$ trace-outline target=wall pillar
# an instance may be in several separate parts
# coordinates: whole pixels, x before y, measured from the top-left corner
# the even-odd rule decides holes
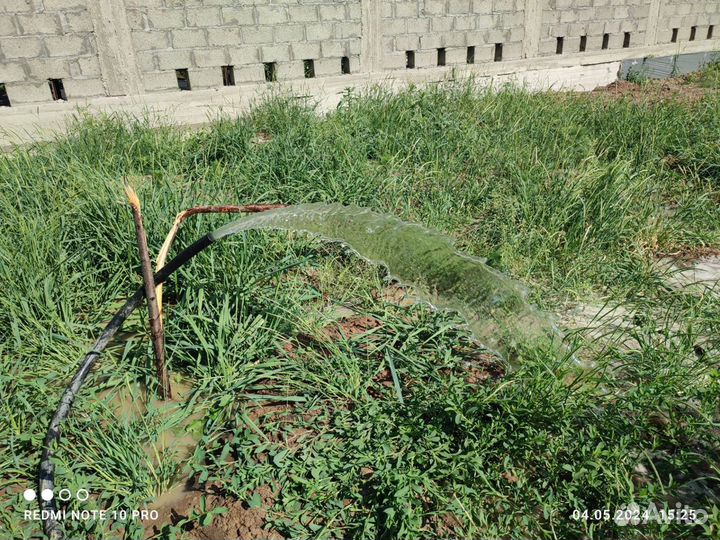
[[[651,46],[657,44],[657,34],[659,17],[662,0],[652,0],[650,5],[645,36],[645,46]]]
[[[137,95],[143,93],[142,79],[138,68],[125,8],[125,0],[90,0],[87,5],[93,24],[101,75],[107,96],[128,95]]]
[[[524,33],[522,57],[527,58],[537,57],[539,53],[539,46],[542,26],[543,10],[544,1],[540,0],[525,0],[524,9]]]
[[[383,32],[382,9],[381,4],[382,0],[361,0],[361,6],[362,16],[361,20],[362,26],[361,55],[361,71],[366,73],[382,71]]]

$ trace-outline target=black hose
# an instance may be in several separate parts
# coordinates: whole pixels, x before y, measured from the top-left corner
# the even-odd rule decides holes
[[[54,465],[52,461],[53,452],[52,447],[53,443],[59,440],[61,424],[68,416],[75,398],[88,374],[96,361],[131,313],[140,305],[145,295],[144,287],[140,287],[115,314],[93,346],[80,363],[71,383],[64,392],[57,409],[49,425],[44,441],[38,475],[39,499],[44,532],[52,540],[64,540],[64,533],[59,522],[54,497],[47,501],[43,500],[42,494],[44,490],[54,491]],[[159,285],[168,279],[173,273],[196,255],[215,241],[209,233],[186,248],[154,275],[155,284]]]

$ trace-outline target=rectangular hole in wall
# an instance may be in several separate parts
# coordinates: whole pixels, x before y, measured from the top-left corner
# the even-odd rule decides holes
[[[413,51],[406,51],[406,67],[407,69],[411,69],[415,68],[415,52]]]
[[[264,68],[264,74],[266,82],[277,82],[277,66],[276,62],[267,62],[263,64]]]
[[[677,28],[673,28],[672,31],[671,43],[676,43],[678,39],[679,29]]]
[[[11,105],[8,94],[7,93],[6,87],[4,83],[0,83],[0,107],[10,107]]]
[[[445,47],[440,47],[438,50],[438,66],[444,66],[445,64]]]
[[[631,39],[631,33],[629,32],[624,32],[623,44],[623,48],[628,48],[630,47]]]
[[[579,50],[581,52],[585,52],[587,48],[587,35],[584,35],[580,37],[580,41]]]
[[[713,38],[714,30],[714,25],[710,25],[708,28],[707,35],[707,39],[711,39]]]
[[[313,59],[304,59],[303,62],[304,74],[305,78],[315,78],[315,68]]]
[[[437,65],[440,66],[445,66],[446,64],[446,52],[445,48],[438,48],[437,51]]]
[[[349,74],[351,73],[350,66],[350,61],[349,57],[345,56],[341,58],[341,73],[344,74]]]
[[[601,49],[605,50],[609,48],[609,41],[610,35],[609,33],[605,33],[604,35],[603,33],[602,45]]]
[[[179,90],[184,91],[190,91],[191,87],[190,82],[188,70],[187,68],[175,69],[177,82]]]
[[[501,43],[497,43],[495,44],[494,53],[494,61],[497,62],[502,61],[503,57],[503,44]]]
[[[563,53],[564,43],[564,37],[557,37],[556,40],[556,54],[560,55],[561,54]]]
[[[692,26],[691,29],[690,34],[689,41],[694,41],[696,38],[697,26]]]
[[[222,70],[223,86],[235,86],[234,67],[235,66],[230,65],[222,66]]]
[[[48,81],[51,93],[52,99],[56,101],[61,100],[67,101],[63,83],[62,79],[48,79]]]
[[[475,62],[475,47],[473,46],[469,46],[468,48],[467,46],[466,63],[469,64],[474,64]]]

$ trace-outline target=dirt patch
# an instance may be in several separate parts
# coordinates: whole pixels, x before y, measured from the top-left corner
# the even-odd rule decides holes
[[[324,328],[323,332],[329,338],[334,341],[338,341],[347,339],[351,339],[355,337],[366,333],[380,326],[380,322],[373,318],[368,316],[354,316],[344,317],[335,323]]]
[[[661,80],[650,80],[640,83],[621,80],[604,87],[598,88],[589,94],[595,97],[617,99],[628,99],[636,103],[675,101],[692,104],[699,101],[708,95],[717,93],[716,89],[703,87],[693,83],[693,76],[690,75]]]
[[[275,495],[269,486],[262,486],[255,490],[249,497],[256,495],[262,503],[256,507],[250,507],[247,503],[228,498],[222,494],[216,486],[208,486],[205,490],[195,489],[185,489],[163,495],[151,508],[158,510],[161,523],[145,522],[147,539],[159,533],[163,525],[170,523],[176,525],[191,516],[198,516],[201,512],[201,499],[205,497],[205,513],[222,508],[226,509],[224,513],[215,515],[210,524],[202,526],[195,523],[185,525],[183,538],[196,540],[253,539],[282,540],[284,537],[276,531],[266,527],[267,509],[274,505]]]

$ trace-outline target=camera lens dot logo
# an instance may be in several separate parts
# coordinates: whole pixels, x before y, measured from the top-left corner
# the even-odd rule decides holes
[[[36,498],[36,493],[34,489],[27,489],[23,492],[23,496],[25,500],[29,502],[35,500]]]
[[[66,488],[64,488],[59,491],[58,495],[58,499],[62,501],[69,501],[72,496],[72,494],[70,490]]]
[[[41,494],[41,498],[45,501],[49,501],[53,499],[54,498],[54,494],[52,490],[47,488],[42,490]]]

